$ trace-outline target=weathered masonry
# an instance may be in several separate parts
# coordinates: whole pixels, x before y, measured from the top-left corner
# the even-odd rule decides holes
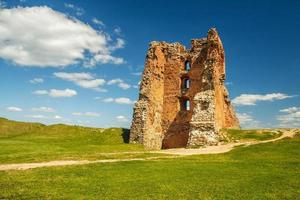
[[[139,99],[134,107],[133,118],[130,134],[130,143],[140,143],[150,149],[154,149],[184,147],[196,147],[208,145],[216,145],[221,140],[219,130],[222,128],[239,128],[239,123],[229,98],[227,90],[224,85],[225,75],[225,60],[223,46],[216,29],[210,29],[206,38],[191,40],[191,49],[187,49],[179,43],[151,42],[147,53],[144,70],[140,87]]]

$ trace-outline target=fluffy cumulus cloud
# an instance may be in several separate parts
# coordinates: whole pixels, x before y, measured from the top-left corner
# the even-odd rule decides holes
[[[288,107],[290,108],[286,108],[279,111],[284,114],[278,115],[276,117],[277,121],[278,119],[279,125],[279,126],[283,127],[287,127],[291,128],[295,127],[299,128],[300,126],[300,107]]]
[[[118,37],[114,45],[110,46],[110,50],[113,50],[111,51],[118,49],[124,48],[125,44],[125,41],[123,39],[119,38]]]
[[[35,78],[31,80],[28,81],[33,84],[43,83],[44,81],[44,79],[40,78]]]
[[[117,116],[116,117],[117,121],[120,122],[128,122],[128,120],[125,116],[121,115]]]
[[[53,108],[49,107],[42,106],[40,107],[36,107],[31,109],[32,111],[37,112],[55,112],[55,110]]]
[[[235,98],[234,98],[232,102],[236,105],[256,105],[256,102],[261,101],[269,101],[280,100],[293,97],[282,93],[273,93],[269,94],[262,95],[258,94],[242,94],[239,96]]]
[[[69,89],[68,88],[64,90],[53,89],[47,90],[37,90],[33,92],[34,94],[39,95],[47,95],[51,97],[57,98],[58,97],[71,97],[77,95],[77,92],[75,90]]]
[[[72,115],[76,116],[80,116],[93,117],[100,117],[100,113],[94,112],[73,112]]]
[[[123,80],[119,78],[117,79],[113,79],[107,82],[108,85],[114,85],[114,84],[121,88],[125,90],[129,89],[129,88],[132,86],[128,84],[123,81]]]
[[[110,103],[125,104],[133,104],[136,102],[131,100],[131,99],[125,97],[113,98],[109,97],[111,98],[106,98],[102,100],[102,101],[106,103]]]
[[[106,90],[102,88],[100,87],[105,84],[105,80],[103,79],[98,79],[94,77],[94,75],[87,73],[81,72],[83,73],[71,73],[61,72],[57,72],[53,74],[55,75],[54,76],[67,81],[70,81],[83,88],[92,89],[97,90],[95,91],[105,92]]]
[[[40,67],[62,67],[74,64],[83,63],[88,67],[105,63],[121,64],[125,61],[121,58],[115,57],[111,54],[114,50],[125,47],[123,39],[117,39],[114,43],[108,34],[94,29],[90,26],[76,19],[54,10],[46,6],[40,7],[17,7],[9,9],[0,9],[0,58],[6,59],[23,66]]]
[[[19,112],[23,111],[23,109],[18,107],[12,106],[8,107],[5,109],[10,112]]]

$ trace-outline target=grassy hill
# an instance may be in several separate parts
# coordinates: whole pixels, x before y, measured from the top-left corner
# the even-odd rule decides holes
[[[244,147],[239,147],[225,154],[187,156],[178,158],[161,159],[149,161],[136,161],[82,165],[76,166],[46,167],[22,171],[0,171],[0,199],[209,199],[299,199],[300,193],[300,131],[294,138],[285,139],[274,142]],[[145,157],[151,155],[140,145],[128,144],[128,130],[119,128],[110,128],[106,129],[64,125],[60,124],[47,126],[39,123],[30,123],[18,122],[0,118],[0,164],[9,163],[34,162],[56,160],[85,159],[83,160],[105,159],[125,157]],[[223,130],[229,141],[240,140],[263,140],[277,137],[281,134],[281,130],[238,130],[229,129]],[[107,155],[107,152],[122,152],[125,154],[117,154]],[[136,151],[142,152],[137,155]]]
[[[143,150],[141,145],[128,144],[129,130],[120,128],[109,128],[105,129],[101,128],[92,128],[77,126],[73,126],[60,124],[48,126],[38,123],[19,122],[0,118],[0,163],[33,162],[63,159],[92,159],[101,158],[100,153],[107,152],[115,152],[124,151]]]
[[[49,167],[23,171],[0,171],[0,199],[125,199],[162,199],[200,199],[215,200],[232,199],[236,200],[245,199],[264,199],[277,200],[288,199],[295,200],[300,198],[300,136],[299,133],[296,137],[258,145],[237,148],[230,152],[223,154],[190,156],[173,159],[165,159],[153,161],[136,161],[113,163],[92,164],[79,166]]]
[[[139,145],[128,144],[129,136],[129,130],[120,128],[109,128],[105,129],[101,128],[92,128],[79,126],[59,124],[46,126],[46,125],[39,123],[20,122],[9,120],[4,118],[0,118],[0,163],[42,162],[43,161],[73,159],[91,159],[114,158],[118,157],[117,155],[109,156],[103,154],[109,152],[129,152],[129,154],[124,156],[129,157],[138,156],[147,156],[147,154],[141,155],[131,155],[130,152],[135,151],[144,151],[143,147]],[[242,130],[226,129],[222,132],[227,136],[228,141],[243,140],[262,140],[269,139],[280,136],[280,131],[262,130]]]

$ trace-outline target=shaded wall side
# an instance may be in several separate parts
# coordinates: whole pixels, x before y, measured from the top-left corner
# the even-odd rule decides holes
[[[181,112],[181,101],[182,81],[181,76],[182,68],[184,68],[184,63],[185,59],[181,56],[177,56],[173,54],[169,58],[165,68],[164,90],[163,119],[162,125],[163,124],[164,137],[163,142],[163,148],[168,148],[185,147],[187,142],[189,125],[188,120],[187,113]]]

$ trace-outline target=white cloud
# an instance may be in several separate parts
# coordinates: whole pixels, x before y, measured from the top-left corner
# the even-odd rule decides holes
[[[130,88],[131,86],[129,84],[125,83],[119,83],[118,86],[123,89],[125,90]]]
[[[0,58],[6,59],[12,61],[18,65],[36,67],[62,67],[74,64],[83,63],[90,67],[99,64],[111,63],[116,64],[121,64],[125,62],[122,58],[112,56],[112,51],[116,49],[116,45],[121,43],[117,40],[115,45],[109,36],[109,35],[102,31],[95,30],[91,26],[60,12],[53,10],[45,5],[40,7],[17,7],[9,9],[0,9]]]
[[[135,102],[129,99],[130,98],[121,97],[120,98],[116,98],[114,101],[116,102],[114,103],[121,104],[132,104]]]
[[[111,103],[113,102],[119,104],[133,104],[136,102],[134,101],[133,101],[128,98],[123,97],[115,98],[115,99],[110,97],[110,98],[103,99],[102,101],[106,103]]]
[[[50,107],[46,107],[42,106],[43,107],[32,108],[31,110],[35,112],[55,112],[55,110],[54,109]]]
[[[33,84],[43,83],[44,81],[44,79],[40,78],[35,78],[31,80],[28,81]]]
[[[122,34],[121,33],[121,28],[120,27],[116,27],[114,30],[114,33],[118,35]]]
[[[55,114],[54,119],[62,119],[64,117],[58,116],[60,115],[56,115]]]
[[[10,112],[19,112],[23,111],[23,109],[18,107],[12,106],[11,107],[7,107],[6,110]]]
[[[119,79],[113,79],[107,82],[108,85],[111,85],[121,83],[123,82],[123,80],[118,78]]]
[[[37,90],[33,92],[33,94],[40,95],[47,95],[48,93],[48,91],[46,90]]]
[[[46,116],[42,115],[27,115],[26,117],[37,119],[43,119],[48,118]]]
[[[107,103],[114,102],[114,98],[107,98],[103,99],[103,102]]]
[[[77,95],[77,92],[75,90],[69,89],[61,90],[55,89],[51,89],[49,93],[49,96],[54,97],[71,97]]]
[[[58,115],[51,116],[39,115],[41,114],[37,115],[26,115],[26,117],[36,119],[57,119],[55,120],[59,119],[63,119],[64,118]]]
[[[83,73],[85,72],[79,73],[71,73],[61,72],[57,72],[53,75],[64,80],[69,81],[70,81],[83,88],[92,89],[96,90],[97,91],[104,92],[107,91],[99,86],[101,86],[105,84],[105,80],[103,79],[96,79],[92,74],[88,73]]]
[[[239,96],[235,98],[234,98],[232,102],[236,105],[256,105],[256,102],[259,101],[269,101],[280,100],[293,97],[294,96],[289,96],[285,94],[281,93],[272,93],[270,94],[261,95],[257,94],[242,94]]]
[[[120,115],[116,117],[117,121],[120,122],[128,122],[128,119],[124,116]]]
[[[136,76],[141,76],[142,74],[142,72],[132,72],[131,75]]]
[[[117,40],[115,44],[110,47],[110,50],[114,51],[115,50],[119,49],[124,48],[125,44],[125,41],[123,39],[119,38],[117,38]]]
[[[96,18],[93,18],[92,21],[93,23],[98,25],[105,26],[105,24],[103,23],[104,22]]]
[[[237,116],[241,124],[245,124],[245,123],[253,121],[252,115],[251,117],[249,114],[245,113],[237,113]]]
[[[66,8],[70,8],[70,9],[74,10],[77,16],[82,16],[85,12],[83,8],[78,7],[73,4],[64,3],[64,5]]]
[[[300,125],[300,107],[292,107],[288,108],[280,110],[280,112],[282,112],[286,114],[278,115],[277,114],[276,118],[279,122],[279,126],[282,127],[290,127],[288,128],[298,127],[299,129]]]
[[[254,119],[253,116],[250,115],[246,113],[237,113],[237,116],[242,127],[247,128],[257,128],[261,126],[260,122],[259,121]]]
[[[115,64],[121,64],[125,63],[125,62],[123,58],[120,58],[114,57],[108,54],[96,54],[91,60],[85,63],[85,66],[88,67],[92,67],[96,65],[97,63],[104,64],[110,63]]]
[[[84,113],[80,112],[73,112],[72,115],[79,116],[95,117],[100,117],[100,113],[94,112],[82,112]]]
[[[113,79],[107,82],[108,85],[112,85],[117,84],[118,86],[119,87],[125,90],[130,88],[132,86],[128,84],[123,81],[122,79],[118,78],[117,79]]]
[[[75,90],[69,89],[68,88],[64,90],[52,89],[48,90],[50,91],[46,90],[37,90],[33,92],[34,94],[39,95],[48,95],[48,96],[56,98],[57,97],[71,97],[77,95],[77,92]]]
[[[294,113],[300,111],[300,107],[288,107],[290,108],[282,109],[281,108],[280,112],[290,113]]]

